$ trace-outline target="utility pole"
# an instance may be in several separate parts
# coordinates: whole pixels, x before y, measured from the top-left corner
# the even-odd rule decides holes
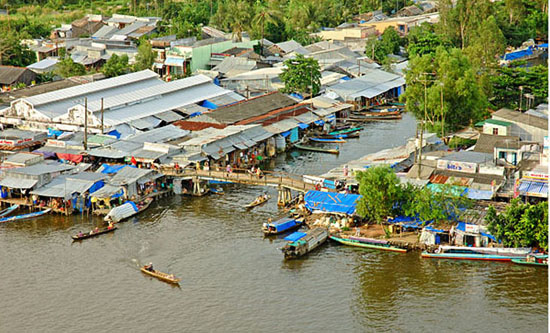
[[[520,93],[519,106],[519,110],[521,113],[522,109],[522,98],[523,86],[519,86]]]
[[[84,129],[84,150],[87,150],[87,136],[88,118],[87,100],[87,96],[85,99],[85,111],[84,120],[85,124]]]
[[[101,134],[104,134],[104,98],[101,98]]]
[[[423,139],[424,125],[427,115],[427,81],[425,78],[424,83],[424,119],[421,123],[420,140],[419,148],[418,161],[418,168],[417,179],[420,179],[421,174],[422,156]]]
[[[361,61],[362,60],[358,59],[358,77],[362,76],[361,75]]]

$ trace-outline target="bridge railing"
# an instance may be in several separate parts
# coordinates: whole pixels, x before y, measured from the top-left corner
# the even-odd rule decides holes
[[[188,168],[177,169],[164,169],[160,171],[167,175],[191,177],[198,176],[221,179],[232,181],[242,182],[259,185],[277,185],[306,191],[314,188],[314,184],[306,183],[301,176],[280,171],[261,171],[260,176],[247,169],[234,168],[229,172],[223,169],[213,170],[210,167],[208,170],[186,167]]]

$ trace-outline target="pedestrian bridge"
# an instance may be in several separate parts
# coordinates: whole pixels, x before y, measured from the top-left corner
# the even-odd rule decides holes
[[[224,181],[241,184],[263,186],[269,186],[276,187],[280,189],[288,189],[303,192],[315,189],[315,185],[310,183],[304,182],[302,176],[283,172],[263,171],[261,177],[251,173],[247,170],[243,169],[237,169],[230,173],[225,171],[209,170],[198,170],[189,168],[179,169],[164,169],[160,170],[164,175],[178,177],[188,177],[203,180],[209,180]]]

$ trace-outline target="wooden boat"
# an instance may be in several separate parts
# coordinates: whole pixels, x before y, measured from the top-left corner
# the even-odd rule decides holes
[[[8,215],[14,211],[18,208],[19,208],[19,205],[17,204],[15,204],[1,211],[0,212],[0,218],[1,218]]]
[[[323,138],[327,138],[331,139],[332,138],[345,139],[358,138],[360,137],[360,133],[358,132],[354,132],[356,133],[344,134],[338,134],[334,135],[326,134],[320,134],[316,135],[316,137]]]
[[[531,248],[498,248],[476,247],[448,246],[441,246],[433,253],[425,251],[421,253],[421,257],[424,258],[447,259],[466,260],[504,261],[510,261],[513,259],[525,259],[531,251]]]
[[[218,195],[223,195],[225,194],[223,188],[219,187],[221,188],[209,188],[210,193],[211,193]]]
[[[117,228],[118,227],[114,226],[111,228],[103,228],[96,232],[83,233],[82,235],[77,235],[79,234],[72,236],[73,241],[74,240],[81,240],[97,236],[107,233],[114,232]]]
[[[252,208],[260,205],[268,201],[271,198],[268,194],[267,196],[263,195],[258,197],[254,200],[254,201],[244,206],[246,208]]]
[[[27,214],[13,216],[9,217],[5,217],[0,219],[0,223],[4,223],[9,222],[23,220],[41,216],[46,214],[51,211],[51,209],[47,209],[45,210],[44,210]]]
[[[398,115],[378,115],[374,116],[356,115],[352,115],[347,119],[350,121],[355,122],[359,121],[360,122],[377,121],[384,120],[398,120],[402,118],[401,114],[396,114]]]
[[[283,252],[285,259],[291,259],[299,257],[304,255],[312,251],[318,247],[326,241],[328,237],[328,231],[323,228],[315,228],[305,232],[296,232],[284,238],[289,242],[280,250]]]
[[[181,279],[175,277],[173,274],[169,274],[161,272],[156,270],[150,271],[147,268],[147,266],[143,266],[142,268],[141,266],[141,272],[148,275],[156,278],[162,281],[167,282],[173,284],[179,284],[180,280]]]
[[[390,245],[387,241],[357,237],[350,236],[350,237],[330,235],[329,238],[337,242],[345,245],[366,248],[393,252],[406,253],[408,249],[397,247]]]
[[[352,116],[356,115],[357,116],[371,117],[384,116],[394,116],[399,115],[402,113],[398,111],[374,111],[368,110],[370,111],[356,111],[352,113]]]
[[[347,141],[340,138],[323,138],[315,137],[311,137],[307,139],[311,140],[309,141],[320,143],[346,143]]]
[[[267,236],[270,235],[275,235],[283,233],[290,231],[295,230],[301,227],[303,222],[303,218],[300,222],[300,220],[288,217],[285,217],[273,222],[264,223],[262,227],[263,234]]]
[[[148,208],[153,201],[153,198],[146,198],[137,204],[131,201],[126,202],[122,205],[115,207],[105,216],[104,221],[118,223],[140,213]]]
[[[330,132],[327,134],[332,135],[349,134],[361,131],[364,128],[362,127],[355,127],[351,128],[340,130]]]
[[[317,147],[308,146],[297,144],[295,144],[294,147],[303,150],[311,151],[324,153],[339,154],[339,149],[329,149]]]
[[[511,259],[512,263],[521,265],[525,265],[540,266],[548,268],[548,255],[539,254],[539,255],[534,254],[530,254],[524,259]]]

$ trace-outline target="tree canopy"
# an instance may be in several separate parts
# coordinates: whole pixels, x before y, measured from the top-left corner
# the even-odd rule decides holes
[[[58,62],[56,66],[55,73],[56,74],[64,78],[75,76],[85,75],[86,71],[85,67],[81,64],[74,62],[71,57],[67,57]]]
[[[486,112],[487,100],[478,82],[473,68],[468,60],[459,49],[447,50],[441,46],[436,49],[435,55],[427,54],[419,57],[415,57],[410,60],[406,78],[407,89],[404,95],[407,110],[411,112],[419,119],[427,119],[428,128],[433,130],[442,126],[450,130],[456,130],[482,119]]]
[[[109,77],[113,77],[128,73],[129,69],[128,60],[129,62],[128,56],[124,55],[119,57],[117,54],[113,54],[109,60],[105,64],[102,68],[101,71],[105,76]]]
[[[282,91],[286,93],[298,93],[316,95],[320,89],[320,77],[321,79],[320,67],[316,59],[312,58],[306,58],[302,55],[298,54],[295,59],[289,59],[284,62],[285,67],[280,75],[280,78],[285,85],[284,89]]]
[[[548,249],[548,202],[543,202],[536,204],[524,204],[518,199],[513,199],[504,212],[498,213],[491,205],[485,218],[488,225],[488,230],[498,239],[502,241],[504,246],[515,247],[539,247],[547,251]]]
[[[136,60],[133,66],[134,70],[137,71],[148,69],[152,69],[151,68],[156,57],[156,52],[153,51],[150,43],[146,40],[142,40],[138,48],[138,53],[136,57]]]
[[[388,27],[382,34],[380,38],[372,37],[367,40],[365,52],[367,56],[380,63],[384,62],[389,54],[395,54],[399,53],[401,41],[401,38],[397,32],[393,27]]]

